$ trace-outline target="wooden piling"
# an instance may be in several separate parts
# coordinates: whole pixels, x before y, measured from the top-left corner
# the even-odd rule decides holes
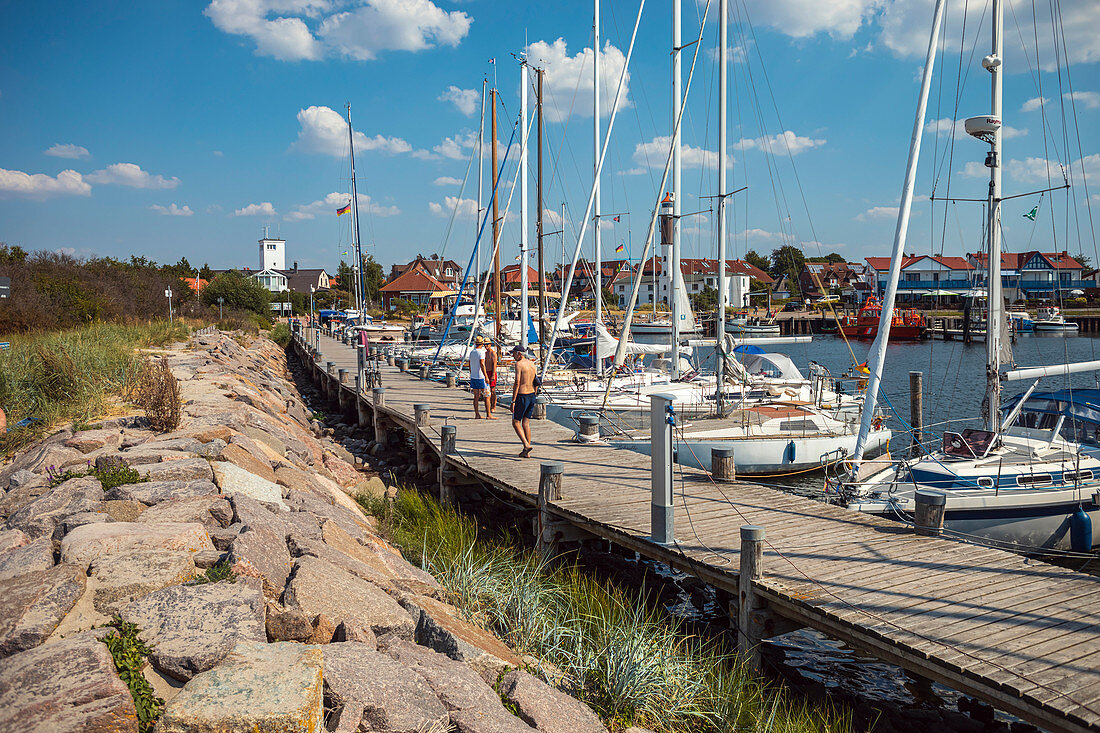
[[[711,473],[715,481],[728,483],[736,480],[736,472],[733,448],[711,448]]]
[[[440,463],[438,475],[439,497],[440,502],[445,505],[453,502],[451,487],[446,475],[448,457],[456,452],[457,427],[453,425],[444,425],[441,429]]]
[[[738,650],[746,659],[749,665],[756,670],[760,669],[759,646],[763,636],[753,612],[766,607],[766,603],[758,597],[752,583],[762,578],[762,558],[765,530],[762,526],[742,525],[740,529],[739,599],[738,610]]]
[[[918,453],[922,442],[923,412],[923,373],[919,371],[909,371],[910,385],[910,425],[912,429],[910,452],[914,455]]]
[[[561,491],[563,468],[563,463],[559,461],[550,461],[541,463],[537,505],[538,536],[537,540],[538,550],[545,559],[551,557],[557,552],[557,538],[552,534],[551,523],[551,518],[547,508],[549,502],[561,499]]]
[[[946,498],[946,494],[941,492],[923,489],[916,489],[914,496],[915,505],[914,514],[914,529],[917,534],[923,536],[939,536],[943,529]]]

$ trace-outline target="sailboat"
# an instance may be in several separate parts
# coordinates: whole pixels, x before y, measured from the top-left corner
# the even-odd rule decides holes
[[[1001,277],[1001,203],[1003,35],[1004,0],[992,0],[992,52],[980,62],[991,77],[991,113],[965,120],[965,132],[990,145],[985,164],[991,169],[987,207],[987,384],[983,408],[984,428],[945,432],[940,449],[901,462],[873,461],[861,464],[866,433],[884,362],[912,196],[913,182],[944,0],[937,2],[924,74],[879,332],[872,350],[872,368],[859,443],[848,471],[826,484],[849,509],[894,519],[912,520],[917,492],[933,492],[932,500],[944,500],[944,530],[1022,551],[1061,550],[1089,551],[1100,541],[1100,461],[1095,444],[1100,421],[1100,393],[1096,390],[1067,390],[1051,393],[1035,393],[1041,379],[1100,369],[1100,361],[1003,371],[1001,365],[1012,363]],[[1023,394],[1001,406],[1002,382],[1034,379]]]

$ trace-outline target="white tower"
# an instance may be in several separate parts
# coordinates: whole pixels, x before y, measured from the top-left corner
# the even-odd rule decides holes
[[[260,257],[259,266],[260,270],[272,269],[281,271],[285,270],[285,240],[277,238],[270,238],[265,229],[265,234],[259,241],[259,253]]]

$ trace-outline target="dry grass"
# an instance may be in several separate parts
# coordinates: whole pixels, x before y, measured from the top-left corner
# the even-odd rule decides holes
[[[148,359],[144,362],[132,396],[132,402],[144,410],[152,428],[159,432],[171,432],[178,427],[181,417],[182,405],[178,382],[172,373],[165,357],[153,361]]]

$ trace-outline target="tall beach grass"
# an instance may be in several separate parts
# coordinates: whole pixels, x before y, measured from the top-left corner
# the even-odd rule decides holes
[[[561,688],[589,704],[613,729],[639,725],[663,732],[731,733],[735,731],[773,731],[784,733],[851,730],[850,715],[830,707],[800,702],[748,670],[739,658],[722,650],[716,642],[693,637],[639,593],[600,581],[572,567],[544,564],[535,554],[509,543],[481,538],[473,521],[412,490],[401,490],[393,503],[363,496],[359,502],[381,521],[383,530],[408,556],[437,578],[449,594],[449,600],[473,622],[492,631],[519,652],[542,660],[549,678],[562,673]]]
[[[142,360],[136,349],[163,345],[188,338],[189,327],[181,322],[156,321],[138,325],[98,324],[63,331],[10,336],[4,339],[10,341],[11,348],[0,352],[0,407],[5,411],[9,429],[24,418],[36,418],[34,425],[24,429],[14,429],[0,436],[0,455],[6,455],[39,436],[50,427],[66,421],[88,422],[103,414],[111,397],[118,394],[138,376]]]

